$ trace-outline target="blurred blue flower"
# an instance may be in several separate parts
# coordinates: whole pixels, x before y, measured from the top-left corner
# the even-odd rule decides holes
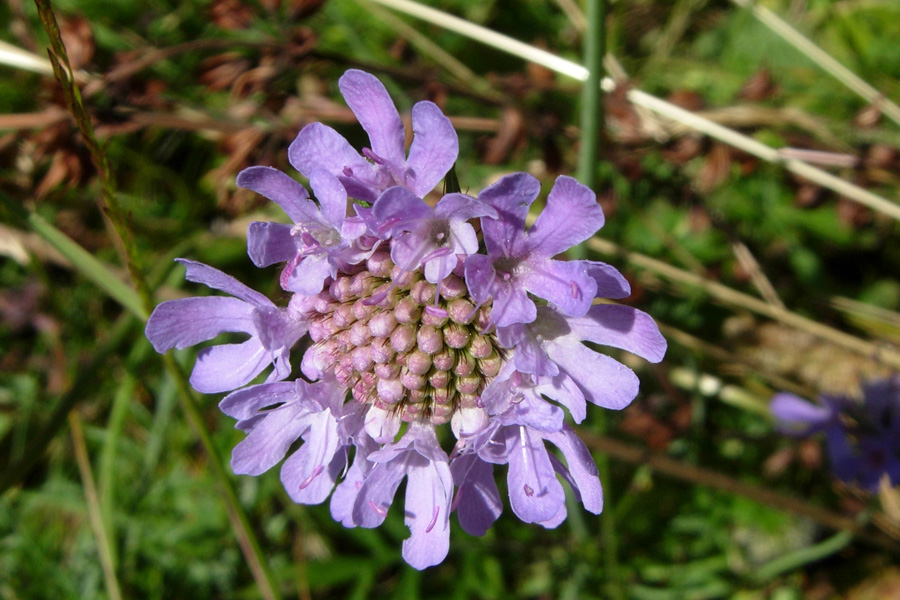
[[[888,476],[891,486],[900,483],[900,376],[869,382],[863,386],[863,401],[859,402],[844,396],[822,396],[818,406],[792,394],[780,393],[773,398],[770,408],[776,419],[776,426],[783,433],[797,437],[805,437],[822,432],[825,437],[833,474],[842,481],[857,485],[866,490],[876,491],[884,474]]]

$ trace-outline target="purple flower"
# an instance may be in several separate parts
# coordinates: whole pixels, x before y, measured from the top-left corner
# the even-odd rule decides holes
[[[384,192],[375,203],[372,214],[381,225],[379,232],[386,238],[393,237],[394,241],[391,247],[391,259],[404,270],[411,271],[422,266],[426,280],[436,284],[441,282],[456,268],[458,260],[457,255],[474,255],[478,250],[478,241],[474,228],[467,220],[479,217],[497,217],[497,212],[492,208],[468,196],[458,193],[446,194],[433,209],[405,188],[395,187]]]
[[[527,173],[516,173],[505,177],[480,193],[479,199],[497,210],[500,218],[482,221],[487,255],[475,255],[466,261],[466,281],[474,298],[480,303],[493,298],[492,321],[499,327],[535,321],[537,305],[528,297],[529,293],[546,300],[563,314],[577,317],[586,313],[597,292],[597,283],[591,275],[589,266],[583,261],[558,261],[551,258],[591,237],[604,223],[603,213],[591,190],[570,177],[560,176],[550,192],[546,207],[530,230],[525,231],[525,218],[540,189],[540,183]]]
[[[408,477],[404,510],[406,525],[410,528],[411,536],[403,542],[403,557],[411,566],[420,569],[440,563],[445,558],[449,548],[449,515],[453,489],[453,481],[447,456],[441,448],[432,426],[413,422],[400,440],[368,455],[368,460],[374,464],[356,494],[352,514],[353,524],[369,528],[376,527],[383,522],[392,503],[397,488],[404,477]]]
[[[876,491],[885,474],[892,485],[900,484],[900,376],[863,384],[863,399],[861,403],[844,396],[821,396],[821,405],[813,404],[792,394],[780,393],[773,398],[770,407],[779,431],[795,437],[804,437],[819,433],[824,433],[833,475],[846,483],[854,483],[867,490]]]
[[[666,343],[652,319],[644,312],[627,306],[594,305],[583,317],[567,317],[548,307],[537,308],[535,322],[528,324],[516,324],[499,330],[499,340],[504,347],[516,348],[511,359],[518,371],[534,375],[539,383],[547,387],[541,392],[567,406],[576,422],[580,423],[586,416],[585,400],[602,407],[616,410],[626,407],[637,394],[639,382],[634,372],[610,357],[590,349],[581,342],[586,341],[627,350],[652,362],[661,362],[666,350]]]
[[[178,259],[187,268],[186,279],[229,293],[236,297],[198,297],[162,302],[149,317],[145,333],[156,351],[162,353],[172,348],[181,349],[209,340],[224,332],[238,332],[250,335],[250,339],[240,344],[227,344],[205,348],[199,354],[189,382],[200,392],[213,393],[233,390],[249,383],[269,365],[275,366],[267,381],[284,380],[290,373],[289,353],[291,348],[307,329],[306,324],[293,318],[291,314],[277,307],[264,296],[218,270],[194,261]]]
[[[400,116],[385,87],[373,76],[360,70],[349,70],[339,79],[339,86],[342,94],[369,137],[371,148],[363,150],[361,155],[335,130],[320,123],[308,124],[300,133],[287,152],[291,163],[299,172],[308,177],[319,168],[328,171],[341,180],[351,197],[371,203],[387,188],[399,185],[407,188],[417,196],[423,197],[435,187],[454,164],[458,153],[458,138],[449,120],[434,103],[425,101],[414,104],[412,111],[413,142],[406,157],[404,149],[405,132]]]
[[[234,472],[257,476],[281,463],[281,481],[293,501],[306,504],[329,501],[332,517],[347,527],[377,527],[385,520],[401,482],[407,479],[403,515],[411,535],[403,542],[402,557],[417,570],[440,563],[449,553],[449,514],[455,510],[463,530],[481,536],[501,514],[503,502],[493,476],[494,465],[505,465],[510,506],[521,520],[555,528],[566,518],[564,480],[589,512],[602,511],[602,488],[590,453],[566,422],[566,407],[576,423],[586,418],[588,402],[616,410],[628,404],[638,392],[638,379],[630,369],[586,343],[624,349],[656,363],[667,347],[651,317],[632,307],[593,303],[598,298],[625,298],[631,290],[616,269],[600,262],[555,260],[556,256],[593,235],[603,224],[603,214],[590,190],[568,177],[559,177],[533,227],[525,231],[525,216],[539,192],[539,181],[524,173],[509,175],[474,198],[458,193],[447,194],[432,206],[423,200],[453,164],[457,151],[457,136],[435,105],[423,101],[413,108],[414,141],[406,157],[402,122],[383,86],[372,75],[350,70],[340,80],[341,91],[369,135],[372,147],[360,155],[332,129],[316,123],[305,127],[289,150],[290,162],[309,179],[315,200],[290,176],[270,167],[251,167],[238,175],[238,184],[266,196],[281,207],[294,224],[252,223],[248,231],[248,254],[259,268],[285,262],[280,284],[290,295],[285,310],[213,268],[187,261],[188,278],[236,296],[193,298],[161,303],[150,318],[146,334],[158,351],[191,346],[228,331],[248,334],[247,342],[201,349],[191,382],[201,392],[233,391],[219,405],[247,435],[232,451]],[[301,379],[290,380],[290,351],[302,336]],[[440,445],[437,429],[445,424],[456,441],[452,456]],[[275,368],[264,384],[248,385],[271,363]],[[349,208],[348,197],[374,204]],[[547,450],[548,442],[564,459]]]
[[[290,497],[296,502],[304,504],[317,504],[323,502],[331,492],[347,461],[347,448],[358,431],[362,413],[359,406],[344,403],[344,395],[340,388],[327,380],[311,384],[301,380],[264,384],[232,392],[220,404],[221,411],[238,420],[236,427],[247,432],[247,437],[233,449],[231,465],[236,474],[260,475],[281,461],[293,443],[302,438],[305,443],[282,464],[281,479]]]
[[[305,188],[282,172],[270,167],[250,167],[240,172],[236,180],[239,186],[253,190],[278,204],[294,222],[294,226],[270,222],[252,222],[248,229],[248,254],[256,266],[264,267],[281,262],[288,262],[281,276],[281,285],[287,291],[308,295],[319,293],[327,277],[335,277],[339,268],[360,262],[366,253],[353,243],[364,231],[362,224],[346,217],[347,207],[347,194],[340,182],[327,171],[317,170],[310,175],[311,186],[318,199],[318,205],[309,199]]]

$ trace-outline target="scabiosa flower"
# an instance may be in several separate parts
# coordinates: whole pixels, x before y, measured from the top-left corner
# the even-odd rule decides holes
[[[372,148],[359,154],[331,129],[316,123],[304,128],[288,152],[292,165],[309,178],[315,202],[301,183],[270,167],[252,167],[238,175],[238,184],[268,197],[282,208],[294,224],[253,223],[248,232],[248,253],[257,267],[285,263],[280,282],[291,297],[283,309],[213,268],[187,261],[188,278],[227,292],[238,298],[190,298],[160,304],[149,319],[146,332],[157,351],[187,347],[231,330],[251,336],[240,347],[216,346],[201,351],[192,382],[201,392],[232,391],[219,405],[248,436],[233,450],[232,467],[239,474],[260,475],[282,461],[281,480],[293,501],[311,505],[329,498],[332,516],[347,527],[376,527],[384,521],[405,478],[404,518],[411,535],[402,545],[403,558],[417,570],[442,562],[449,549],[450,513],[456,511],[463,530],[481,536],[501,514],[503,502],[494,479],[494,466],[505,466],[511,508],[522,520],[554,528],[566,518],[564,481],[589,512],[602,511],[602,488],[588,449],[566,422],[566,408],[576,423],[585,419],[587,402],[614,409],[625,407],[637,394],[638,380],[630,369],[585,343],[621,348],[655,362],[662,359],[667,346],[652,318],[635,308],[594,303],[595,299],[628,297],[629,285],[616,269],[600,262],[558,260],[556,256],[593,235],[603,225],[603,214],[591,190],[569,177],[558,178],[535,225],[526,231],[525,216],[540,190],[539,181],[524,172],[506,176],[474,197],[449,192],[432,206],[423,199],[450,169],[457,153],[456,133],[434,104],[420,103],[413,108],[414,144],[405,156],[401,119],[380,82],[362,71],[348,71],[340,80],[341,91],[369,135]],[[305,334],[299,375],[290,381],[289,351]],[[271,363],[276,368],[265,382],[248,386]],[[441,443],[451,433],[456,444]]]
[[[789,393],[779,393],[773,399],[770,407],[778,429],[789,436],[802,437],[824,433],[833,474],[840,480],[871,491],[876,491],[883,476],[887,475],[892,486],[900,483],[900,375],[888,379],[869,382],[863,385],[863,399],[861,403],[848,397],[823,395],[819,406]]]

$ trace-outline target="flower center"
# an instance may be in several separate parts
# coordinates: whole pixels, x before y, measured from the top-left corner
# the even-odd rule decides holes
[[[303,304],[304,317],[310,324],[310,335],[315,344],[310,350],[315,365],[320,371],[333,374],[339,383],[347,388],[357,401],[393,411],[404,421],[427,420],[434,424],[447,423],[458,408],[477,406],[482,391],[499,371],[503,361],[503,351],[493,332],[484,332],[489,326],[490,304],[475,308],[463,279],[451,274],[440,284],[439,311],[434,309],[437,286],[425,280],[420,271],[404,271],[392,264],[387,251],[377,251],[369,258],[364,268],[352,273],[339,273],[327,288]]]

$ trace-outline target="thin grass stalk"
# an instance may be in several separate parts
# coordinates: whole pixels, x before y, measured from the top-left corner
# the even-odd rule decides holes
[[[37,461],[43,457],[51,441],[62,428],[70,411],[84,395],[89,387],[95,387],[96,378],[100,368],[108,366],[108,359],[111,354],[119,350],[134,332],[135,319],[129,314],[123,314],[113,326],[108,339],[95,347],[88,363],[81,366],[71,387],[58,398],[51,413],[39,430],[28,441],[19,461],[8,464],[0,474],[0,494],[23,480]],[[11,444],[14,432],[10,431],[0,442],[0,453]]]
[[[599,150],[605,127],[603,96],[600,84],[604,75],[603,57],[605,53],[606,34],[605,30],[606,12],[606,0],[587,0],[587,27],[583,36],[583,57],[588,70],[588,77],[582,87],[581,99],[579,154],[578,158],[577,175],[580,182],[595,191],[597,190],[598,165]],[[581,259],[586,257],[586,247],[581,244],[569,251],[572,258]]]
[[[111,544],[102,516],[96,487],[92,472],[84,438],[80,419],[76,412],[72,411],[68,416],[75,457],[83,484],[89,521],[95,537],[107,592],[111,600],[121,600],[122,596],[116,575],[116,571],[112,555]]]
[[[780,165],[790,171],[867,207],[900,221],[900,206],[867,190],[796,159],[786,159],[775,149],[751,138],[637,89],[629,89],[625,95],[634,105],[645,108],[755,156],[767,162]],[[435,24],[577,80],[585,81],[590,73],[585,67],[519,41],[438,10],[407,0],[369,0],[395,9]],[[612,79],[605,78],[602,85],[606,91],[613,91],[617,85]]]
[[[894,539],[882,533],[868,529],[854,518],[766,488],[758,485],[746,483],[735,478],[716,471],[688,464],[660,453],[620,441],[607,436],[598,436],[579,428],[578,434],[590,449],[606,453],[619,460],[638,465],[646,465],[661,474],[681,480],[749,498],[765,506],[806,518],[831,529],[851,532],[854,536],[894,552],[900,551],[900,544]]]
[[[116,530],[114,517],[115,507],[115,461],[124,423],[135,389],[135,378],[129,374],[125,374],[121,385],[115,394],[106,429],[106,435],[100,456],[98,479],[98,487],[100,498],[100,512],[110,539],[115,539]],[[117,563],[116,548],[114,545],[109,548],[113,563]]]
[[[732,0],[733,3],[751,11],[754,17],[792,46],[855,93],[879,109],[882,113],[900,126],[900,107],[875,88],[842,64],[825,51],[770,10],[760,5],[754,0]]]
[[[74,81],[72,68],[49,0],[35,0],[42,24],[49,37],[52,50],[48,54],[55,75],[62,87],[69,108],[78,126],[83,141],[88,148],[101,180],[103,192],[98,202],[102,213],[110,218],[112,225],[111,237],[123,247],[130,277],[143,306],[144,314],[149,315],[154,305],[153,297],[143,273],[127,215],[118,202],[115,192],[115,180],[107,155],[97,139],[89,116],[83,103],[79,87]],[[170,354],[162,357],[168,374],[176,382],[183,410],[206,452],[216,480],[223,494],[229,519],[242,551],[262,596],[267,600],[278,600],[280,596],[258,542],[246,516],[240,506],[230,480],[222,465],[221,459],[211,439],[184,374]]]

